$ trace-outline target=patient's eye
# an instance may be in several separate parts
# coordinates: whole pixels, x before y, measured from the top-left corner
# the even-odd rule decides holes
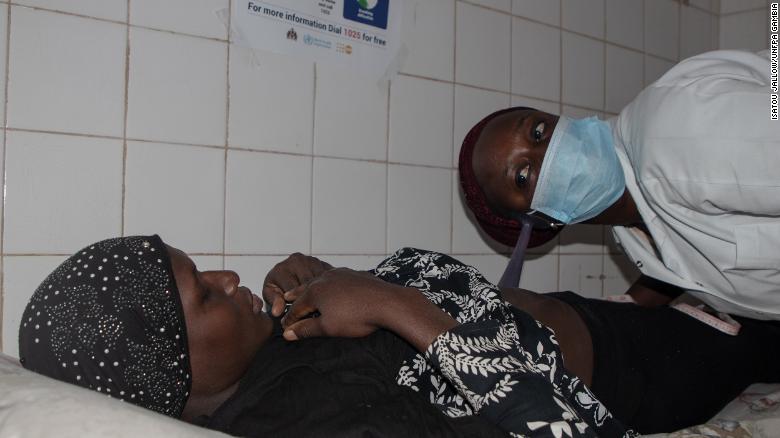
[[[530,164],[527,164],[515,174],[515,183],[518,188],[525,188],[528,178],[530,168]]]
[[[538,142],[541,141],[542,138],[544,134],[546,126],[544,122],[541,122],[534,126],[533,136],[534,140]]]

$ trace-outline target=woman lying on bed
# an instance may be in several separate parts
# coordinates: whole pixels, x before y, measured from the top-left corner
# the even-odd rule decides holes
[[[777,328],[743,318],[740,336],[730,337],[668,308],[655,309],[583,299],[569,293],[542,296],[519,290],[499,290],[472,268],[442,254],[403,248],[369,273],[333,268],[315,258],[295,255],[272,269],[263,288],[273,316],[281,315],[286,300],[293,303],[282,320],[262,312],[260,299],[243,286],[233,271],[199,272],[185,253],[164,244],[157,235],[104,240],[83,249],[60,265],[36,290],[23,315],[20,337],[20,358],[26,368],[178,418],[237,435],[258,436],[499,436],[509,433],[532,436],[628,436],[627,428],[643,432],[670,430],[705,421],[753,381],[776,381],[773,362],[779,345]]]

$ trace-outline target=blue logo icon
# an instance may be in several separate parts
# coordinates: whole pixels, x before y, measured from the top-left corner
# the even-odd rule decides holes
[[[389,5],[390,0],[344,0],[344,18],[350,20],[382,29],[387,29]]]

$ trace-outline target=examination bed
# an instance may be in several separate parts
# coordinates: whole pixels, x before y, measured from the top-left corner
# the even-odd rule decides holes
[[[57,436],[61,438],[76,437],[167,437],[226,437],[227,435],[193,426],[115,399],[109,399],[104,395],[45,377],[25,370],[16,359],[0,353],[0,437],[20,437],[31,438]],[[780,384],[770,385],[757,384],[752,386],[708,423],[669,434],[656,434],[651,437],[687,438],[700,437],[716,438],[780,437]]]

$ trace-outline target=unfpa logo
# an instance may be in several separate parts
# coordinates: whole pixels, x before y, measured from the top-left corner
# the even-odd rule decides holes
[[[358,0],[358,3],[362,9],[371,10],[373,9],[377,6],[378,2],[378,0]]]
[[[390,0],[344,0],[344,18],[353,21],[383,29],[387,28],[389,6]]]

